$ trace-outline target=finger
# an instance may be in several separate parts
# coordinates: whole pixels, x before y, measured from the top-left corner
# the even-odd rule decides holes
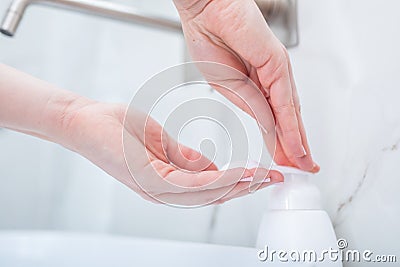
[[[303,145],[307,153],[308,154],[304,157],[299,159],[298,158],[296,163],[303,169],[306,170],[310,171],[314,173],[318,172],[320,168],[319,168],[318,164],[315,163],[312,158],[311,153],[306,134],[304,125],[301,114],[300,105],[300,100],[298,95],[297,88],[295,83],[290,60],[288,61],[289,67],[289,72],[292,90],[293,90],[292,95],[293,93],[293,100],[295,107],[296,114],[298,122]],[[310,164],[312,161],[312,165]]]
[[[213,170],[217,170],[217,167],[208,159],[200,153],[192,149],[177,143],[174,139],[171,138],[168,134],[155,120],[150,117],[138,112],[134,113],[132,112],[127,115],[125,131],[127,135],[131,133],[144,143],[146,155],[148,153],[161,160],[173,164],[177,167],[192,171]],[[132,122],[136,122],[136,128],[131,126]],[[143,128],[143,132],[139,130]]]
[[[225,195],[221,198],[213,202],[212,204],[216,204],[216,205],[224,203],[227,201],[232,199],[236,197],[234,196],[245,196],[251,193],[250,190],[250,182],[239,182],[237,186],[236,185],[235,190],[231,190],[228,194]]]
[[[218,64],[206,64],[198,63],[196,65],[202,73],[209,84],[225,97],[242,110],[254,118],[262,129],[264,131],[268,133],[275,133],[275,123],[272,111],[263,93],[255,82],[242,72],[228,65]]]
[[[195,150],[183,145],[178,143],[173,139],[169,137],[167,148],[167,157],[169,161],[177,167],[187,170],[197,172],[207,170],[219,170],[214,163],[201,153]]]
[[[165,176],[164,180],[169,182],[177,187],[177,192],[187,191],[192,192],[221,188],[222,187],[231,186],[237,184],[240,179],[251,176],[251,172],[247,169],[243,168],[235,168],[222,171],[205,171],[193,173],[194,172],[186,172],[177,169],[169,173]]]
[[[290,161],[287,157],[283,149],[280,138],[277,134],[276,148],[274,156],[274,160],[276,164],[281,165],[294,167],[298,166],[295,163]]]
[[[253,172],[253,178],[249,185],[250,193],[251,193],[257,190],[262,184],[267,183],[274,181],[283,181],[283,176],[279,171],[273,170],[268,170],[264,168],[256,168],[249,171]]]
[[[155,157],[164,161],[167,161],[167,157],[165,151],[168,139],[169,139],[168,133],[163,129],[159,123],[150,116],[134,109],[129,108],[126,113],[124,124],[124,136],[129,134],[136,142],[141,144],[141,153],[138,153],[137,149],[129,150],[126,144],[126,138],[124,138],[125,153],[128,151],[134,151],[138,154],[151,154],[155,156]],[[135,156],[134,157],[140,158],[140,157]]]
[[[240,182],[236,184],[229,186],[222,187],[215,189],[205,190],[193,192],[169,193],[164,193],[149,195],[146,194],[141,196],[151,200],[151,201],[155,203],[161,203],[176,206],[188,206],[192,207],[197,206],[202,206],[210,204],[219,204],[231,199],[246,195],[260,189],[264,188],[269,185],[282,181],[283,177],[279,172],[274,171],[271,173],[275,173],[278,175],[271,175],[271,179],[270,182],[264,182],[260,184],[256,184],[252,189],[249,182]]]
[[[290,82],[288,75],[287,69],[284,69],[281,74],[274,74],[281,76],[270,86],[270,101],[273,112],[274,113],[277,125],[281,139],[283,148],[290,159],[304,157],[306,154],[305,148],[303,147],[298,123],[293,101]]]
[[[249,170],[242,168],[236,168],[223,171],[210,171],[192,172],[181,169],[178,169],[172,165],[168,164],[161,160],[153,160],[135,173],[135,181],[140,185],[142,190],[153,196],[162,193],[174,193],[195,192],[210,189],[215,189],[228,186],[234,186],[241,178],[252,175]]]
[[[229,194],[233,194],[235,195],[247,187],[248,183],[242,183],[232,186],[223,187],[215,189],[199,191],[197,192],[169,193],[163,193],[155,196],[155,198],[165,204],[174,206],[193,207],[198,207],[216,203],[226,195]]]
[[[247,5],[243,5],[238,1],[228,6],[223,13],[224,18],[217,16],[216,21],[222,20],[236,22],[231,24],[224,24],[220,26],[215,26],[215,34],[223,39],[225,43],[253,66],[257,68],[257,72],[262,86],[270,93],[271,104],[277,123],[282,129],[282,134],[281,138],[283,147],[289,158],[302,157],[307,153],[302,145],[301,138],[296,115],[292,98],[292,92],[286,58],[283,47],[279,41],[270,30],[263,17],[256,5],[254,1],[249,1]]]

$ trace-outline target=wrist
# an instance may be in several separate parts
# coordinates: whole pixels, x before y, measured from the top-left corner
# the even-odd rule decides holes
[[[88,105],[94,103],[94,101],[67,91],[59,90],[60,91],[49,97],[48,101],[45,106],[42,113],[40,125],[42,126],[39,129],[43,136],[48,140],[59,144],[72,150],[76,150],[71,140],[72,140],[71,136],[73,135],[71,125],[73,125],[76,116],[81,109]]]
[[[55,86],[12,68],[5,65],[0,64],[0,127],[3,127],[35,136],[70,147],[68,140],[69,124],[73,117],[74,112],[84,106],[92,102],[90,100],[65,90],[60,89]]]

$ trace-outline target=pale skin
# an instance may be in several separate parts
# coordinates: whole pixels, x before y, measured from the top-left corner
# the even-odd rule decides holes
[[[194,60],[211,61],[222,63],[231,66],[245,74],[256,83],[267,99],[275,117],[278,138],[274,159],[277,164],[296,167],[309,172],[319,172],[319,167],[312,158],[300,112],[300,104],[288,54],[285,48],[270,30],[254,1],[250,0],[174,0],[175,4],[180,14],[188,47]],[[231,100],[244,110],[249,113],[242,101],[236,101],[233,96]]]
[[[128,127],[124,127],[124,119],[126,112],[126,105],[101,103],[64,90],[4,65],[0,65],[0,127],[6,128],[32,135],[61,145],[83,156],[146,199],[153,202],[176,203],[184,205],[217,204],[248,194],[250,186],[260,189],[284,179],[280,173],[261,168],[253,169],[236,168],[225,171],[219,171],[216,166],[198,152],[190,148],[177,144],[162,128],[159,124],[150,118],[145,128],[141,127],[145,115],[138,112],[129,112],[126,119],[130,122]],[[285,49],[273,35],[253,2],[240,0],[199,1],[187,0],[174,1],[181,17],[185,35],[193,59],[219,62],[233,67],[246,74],[257,84],[270,105],[277,123],[278,142],[274,159],[278,164],[294,166],[307,171],[316,172],[320,169],[312,159],[301,118],[299,103],[288,57]],[[132,177],[125,161],[122,132],[124,131],[125,142],[134,155],[134,163],[138,177]],[[241,178],[253,176],[259,179],[270,177],[271,181],[262,185],[238,182]],[[247,108],[232,96],[225,95],[247,113]],[[135,179],[147,182],[145,191],[139,186]]]

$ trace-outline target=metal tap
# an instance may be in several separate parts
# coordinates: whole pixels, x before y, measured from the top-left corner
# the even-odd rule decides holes
[[[28,7],[32,5],[42,5],[73,10],[94,15],[130,22],[163,29],[176,32],[181,32],[181,25],[179,21],[144,13],[136,8],[102,0],[12,0],[11,4],[6,13],[0,28],[0,32],[8,36],[14,36],[21,20]],[[286,47],[291,47],[298,44],[297,23],[297,0],[255,0],[272,30],[278,37]]]

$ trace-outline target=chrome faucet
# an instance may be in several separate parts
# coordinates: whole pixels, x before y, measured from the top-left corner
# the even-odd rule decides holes
[[[181,31],[181,25],[179,21],[154,16],[150,14],[145,14],[132,7],[106,1],[98,0],[13,0],[4,17],[0,30],[4,34],[10,36],[14,35],[23,16],[28,6],[35,4],[43,5],[62,8],[88,13],[95,15],[142,24],[148,26],[158,27],[174,31]]]
[[[0,28],[0,32],[8,36],[14,35],[25,12],[29,5],[36,4],[68,9],[124,21],[130,22],[177,32],[181,32],[181,25],[179,21],[143,13],[133,7],[123,5],[102,0],[13,0],[6,13]],[[256,1],[265,18],[274,32],[286,47],[296,46],[298,44],[297,21],[297,0],[256,0]]]

